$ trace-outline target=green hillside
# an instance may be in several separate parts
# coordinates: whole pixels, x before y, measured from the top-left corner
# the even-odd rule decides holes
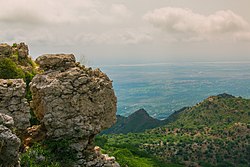
[[[231,126],[235,123],[241,122],[242,123],[250,123],[249,117],[250,113],[250,104],[249,99],[244,99],[240,97],[237,98],[233,96],[226,94],[221,94],[217,96],[212,96],[204,100],[203,102],[199,103],[193,107],[187,108],[181,112],[177,114],[174,122],[170,124],[173,127],[192,128],[196,129],[198,128],[209,127],[217,129],[221,129],[226,127]]]
[[[117,122],[110,128],[104,131],[103,134],[116,134],[123,133],[125,134],[130,132],[134,133],[139,132],[143,132],[147,129],[151,129],[159,126],[163,124],[163,122],[152,117],[143,109],[141,109],[134,112],[134,113],[127,117],[122,117],[124,116],[117,115]]]
[[[96,139],[97,145],[99,145],[108,153],[115,156],[116,152],[122,149],[126,149],[130,151],[132,155],[138,158],[143,158],[152,162],[163,164],[166,166],[170,166],[176,164],[186,166],[250,166],[250,160],[248,155],[250,155],[250,148],[249,144],[250,138],[250,100],[232,96],[227,94],[222,94],[217,96],[212,96],[192,107],[185,108],[175,113],[166,120],[165,121],[166,125],[141,133],[133,133],[114,135],[104,135],[100,136]],[[118,162],[124,160],[118,157]]]

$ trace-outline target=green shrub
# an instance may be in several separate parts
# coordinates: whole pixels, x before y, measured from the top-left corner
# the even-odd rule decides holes
[[[11,60],[12,59],[6,58],[1,58],[0,61],[0,78],[5,79],[10,79],[25,78],[25,74],[22,69],[17,66],[16,63]]]
[[[32,67],[31,71],[20,69],[13,59],[13,56],[16,56],[14,55],[12,55],[12,59],[8,58],[0,58],[0,78],[3,79],[16,79],[20,78],[24,80],[26,83],[26,94],[25,96],[28,101],[30,101],[32,100],[32,96],[29,85],[31,81],[36,74],[35,66],[36,66],[34,62],[33,62],[31,58],[25,61],[29,61],[27,63],[31,65]],[[35,125],[40,123],[39,122],[32,111],[31,112],[31,120],[30,118],[31,125]],[[17,59],[16,57],[15,59]]]
[[[12,47],[17,47],[17,43],[13,43]]]
[[[152,162],[148,159],[135,156],[127,149],[121,149],[119,150],[115,152],[114,151],[114,156],[115,156],[118,162],[121,166],[122,167],[130,166],[137,167],[150,167],[154,166]]]
[[[35,74],[31,73],[27,71],[26,73],[25,71],[25,76],[24,80],[25,80],[27,86],[26,89],[26,98],[29,102],[30,101],[32,100],[32,96],[29,85]]]
[[[27,152],[22,154],[21,157],[21,166],[24,167],[60,167],[60,164],[56,162],[51,161],[50,157],[51,155],[50,151],[46,150],[41,144],[34,144]]]
[[[100,147],[103,148],[104,148],[104,147],[108,140],[105,136],[96,136],[95,139],[95,144]]]
[[[57,140],[46,140],[42,143],[37,143],[32,146],[29,150],[21,155],[21,166],[24,167],[67,167],[72,165],[76,159],[76,152],[69,147],[70,143],[69,141],[65,140],[55,141]]]

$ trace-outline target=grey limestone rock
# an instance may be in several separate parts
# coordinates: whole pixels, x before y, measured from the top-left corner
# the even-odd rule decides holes
[[[107,76],[98,69],[94,70],[87,68],[76,63],[74,55],[70,54],[56,54],[54,55],[45,55],[38,57],[36,61],[44,72],[43,74],[37,74],[33,79],[30,85],[31,91],[33,96],[32,105],[34,112],[46,129],[48,137],[56,140],[65,139],[72,141],[71,147],[76,150],[79,158],[78,165],[83,165],[86,158],[86,152],[94,154],[94,149],[93,140],[95,135],[101,132],[101,130],[108,128],[114,124],[116,120],[116,102],[117,100],[112,87],[112,81]]]
[[[19,153],[18,153],[21,142],[20,139],[9,129],[12,129],[14,125],[13,119],[10,116],[0,113],[0,167],[18,167],[20,166],[19,157]]]
[[[25,97],[25,91],[26,85],[22,79],[11,79],[3,80],[5,79],[0,79],[0,113],[6,114],[12,117],[13,117],[15,124],[14,126],[19,130],[24,130],[28,127],[30,126],[30,121],[29,123],[30,115],[30,108],[26,98]]]
[[[11,46],[5,43],[1,44],[0,45],[0,57],[11,58],[12,55],[15,54],[13,55],[18,55],[19,58],[24,59],[28,58],[29,54],[28,46],[24,43],[17,44],[13,44],[13,46]]]
[[[46,54],[41,56],[36,59],[36,63],[39,64],[42,69],[46,70],[50,69],[53,69],[57,70],[70,68],[75,66],[75,58],[73,54]]]
[[[14,122],[13,118],[7,115],[0,113],[0,125],[3,125],[7,127],[8,128],[12,128],[14,126]]]

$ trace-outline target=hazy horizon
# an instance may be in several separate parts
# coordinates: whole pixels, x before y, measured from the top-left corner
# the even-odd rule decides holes
[[[208,63],[204,62],[194,63],[188,62],[190,63],[170,63],[148,64],[126,65],[100,66],[101,70],[107,74],[113,82],[114,89],[118,100],[118,109],[117,113],[123,115],[127,116],[137,110],[144,108],[152,116],[159,118],[165,118],[170,114],[184,107],[191,106],[202,101],[210,96],[226,93],[236,96],[240,96],[246,98],[250,98],[250,90],[248,85],[250,84],[250,77],[249,73],[250,67],[250,62],[218,62]]]

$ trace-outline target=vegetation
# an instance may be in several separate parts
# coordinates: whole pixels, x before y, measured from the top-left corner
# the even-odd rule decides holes
[[[171,127],[190,129],[201,129],[205,127],[209,127],[215,129],[220,129],[227,128],[239,122],[249,124],[250,122],[249,116],[250,114],[250,100],[241,98],[241,97],[237,98],[233,96],[226,94],[222,94],[217,96],[212,96],[203,101],[204,102],[199,103],[193,107],[187,108],[181,112],[175,115],[175,120],[168,125]]]
[[[9,58],[1,58],[0,61],[0,78],[5,79],[10,79],[25,78],[25,73],[22,69],[18,67],[16,63]]]
[[[20,58],[19,53],[17,49],[12,51],[14,52],[8,56],[2,57],[0,57],[0,78],[3,79],[23,79],[26,83],[26,98],[29,102],[30,101],[32,100],[32,96],[30,91],[29,84],[34,76],[38,73],[37,68],[36,70],[36,65],[28,55],[24,58]],[[31,112],[31,121],[30,119],[31,125],[34,125],[39,123],[39,122],[36,118],[32,110]],[[17,48],[17,44],[15,42],[12,47],[13,48]]]
[[[135,140],[134,136],[132,135],[136,135],[136,133],[130,133],[133,137],[132,137],[132,142],[127,141],[131,138],[123,138],[123,135],[118,135],[122,138],[115,138],[119,136],[117,135],[104,135],[96,137],[95,141],[97,146],[98,145],[103,149],[102,152],[110,155],[116,157],[116,161],[123,167],[129,166],[130,167],[179,167],[180,165],[173,164],[169,163],[166,163],[158,159],[152,155],[147,153],[147,152],[138,148],[138,143],[134,142]],[[123,141],[116,142],[120,139]],[[125,139],[125,141],[122,140]]]
[[[54,140],[45,140],[44,142],[35,144],[26,152],[21,155],[21,166],[24,167],[66,167],[71,166],[76,159],[77,158],[73,155],[76,155],[74,151],[69,147],[70,143],[69,141],[65,140],[56,141]]]
[[[141,133],[115,134],[98,136],[96,139],[96,144],[102,147],[104,151],[117,157],[117,161],[122,164],[129,164],[128,161],[132,156],[136,161],[139,158],[142,162],[137,161],[140,163],[144,162],[152,166],[163,165],[168,166],[168,163],[173,163],[178,165],[191,166],[249,166],[250,163],[248,155],[250,155],[249,143],[250,139],[250,121],[249,117],[250,107],[250,100],[239,97],[234,97],[230,95],[222,94],[223,95],[213,96],[196,105],[193,107],[185,108],[175,113],[169,118],[171,120],[165,120],[166,125]],[[123,156],[115,154],[121,152],[127,152]],[[160,162],[163,161],[167,164]]]

